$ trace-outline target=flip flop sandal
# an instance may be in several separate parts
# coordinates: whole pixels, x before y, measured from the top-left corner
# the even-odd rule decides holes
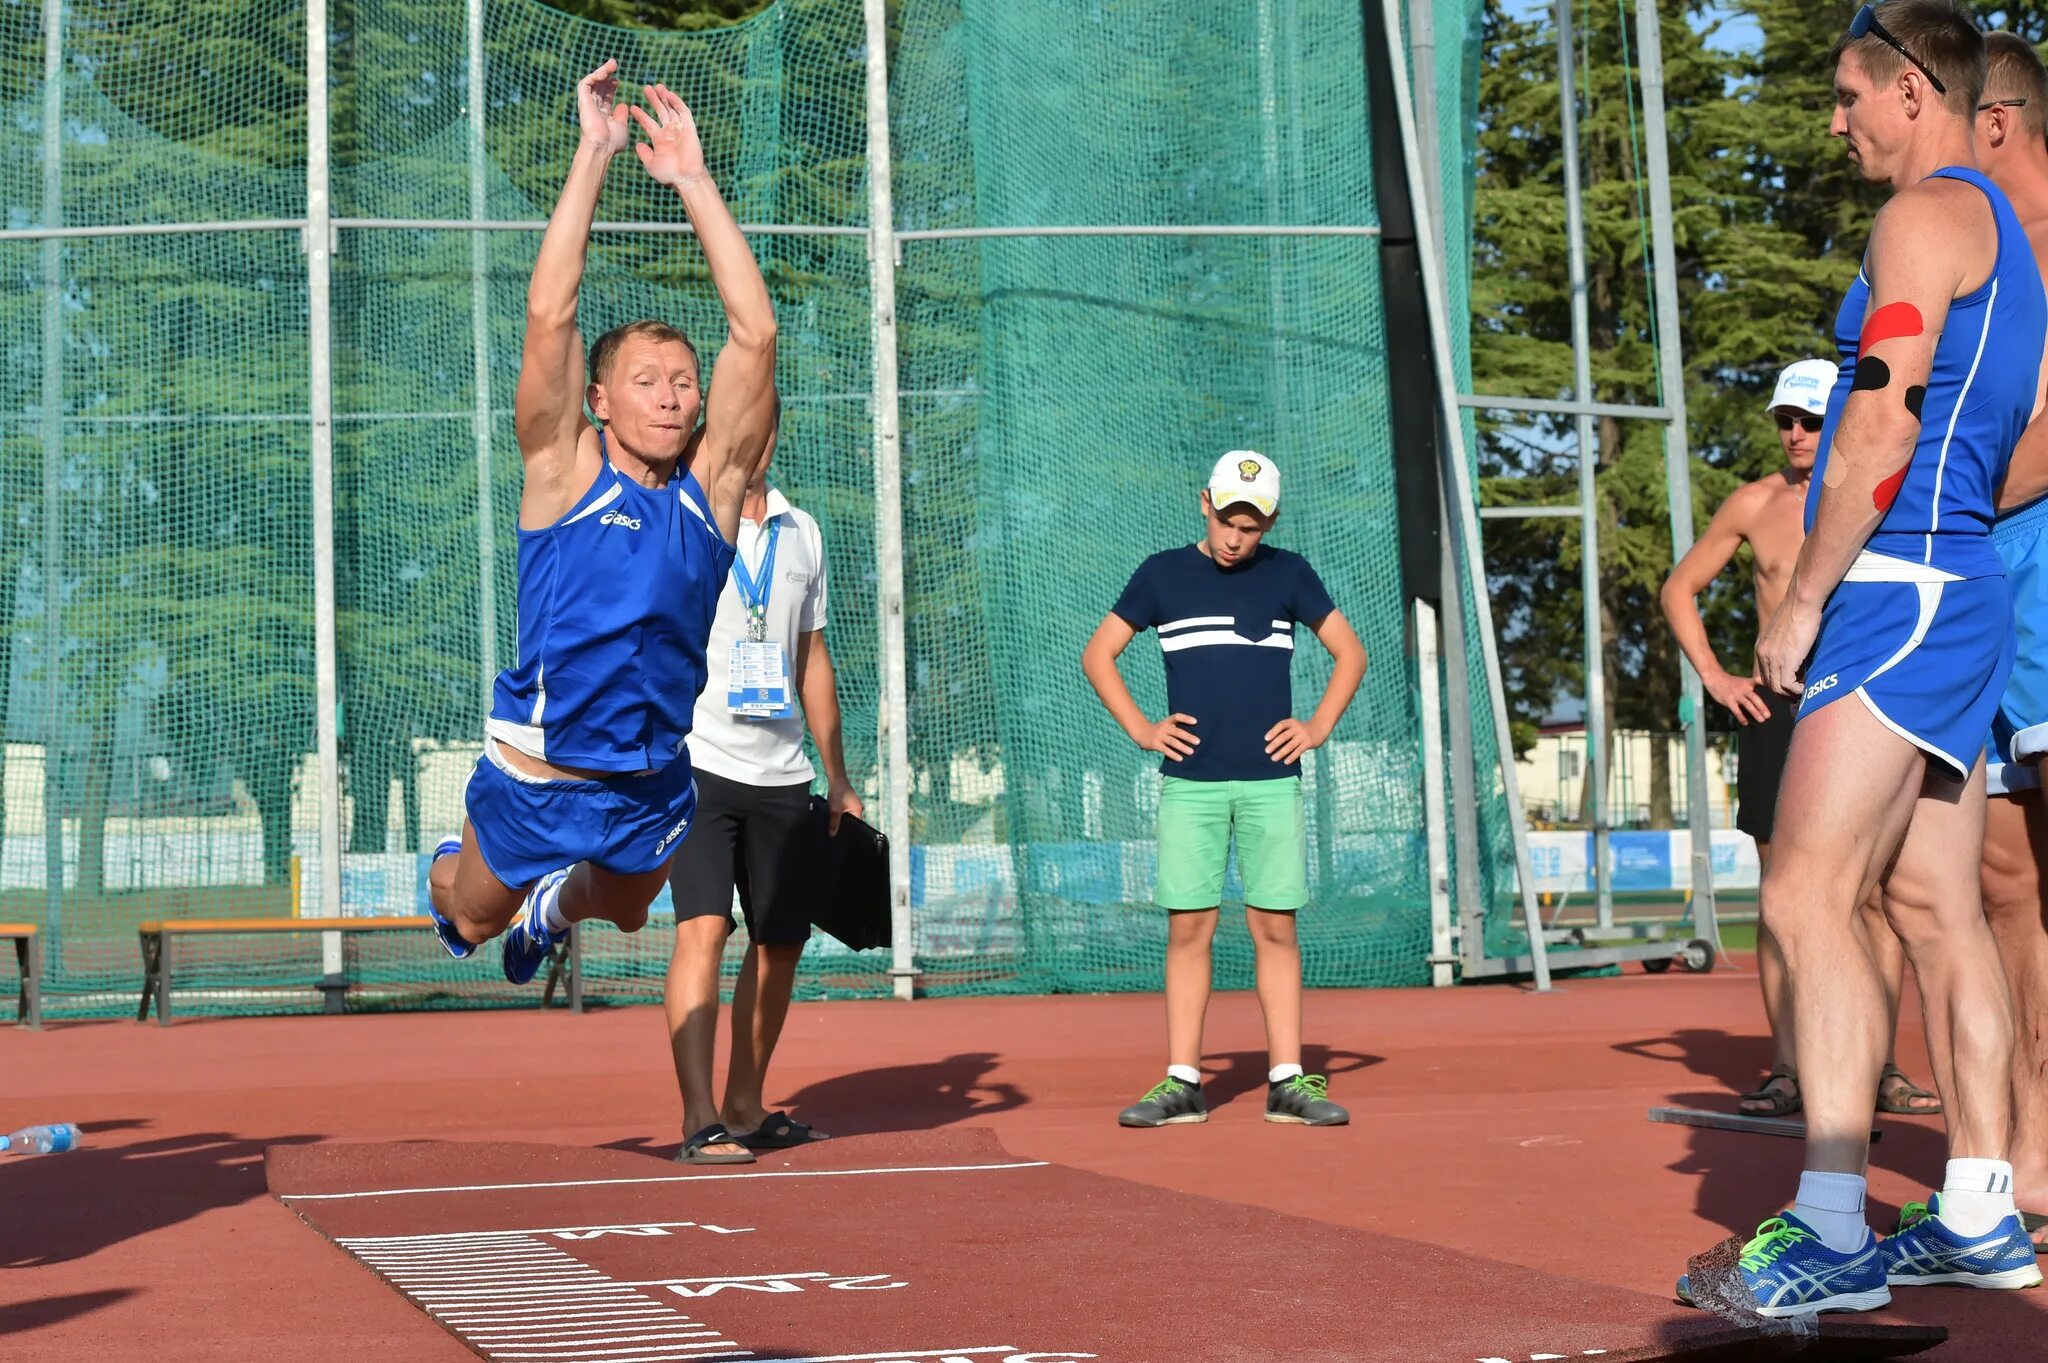
[[[1738,1096],[1742,1104],[1761,1103],[1763,1107],[1742,1107],[1739,1112],[1745,1116],[1779,1118],[1797,1115],[1803,1109],[1803,1100],[1796,1075],[1790,1067],[1778,1066],[1770,1071],[1765,1082],[1755,1091]],[[1780,1082],[1790,1085],[1789,1089],[1771,1087]]]
[[[1896,1065],[1887,1065],[1882,1072],[1878,1094],[1878,1111],[1894,1115],[1940,1115],[1944,1110],[1938,1094],[1915,1085]],[[1934,1099],[1932,1106],[1914,1106],[1915,1100],[1923,1100]]]
[[[830,1138],[793,1118],[783,1111],[770,1112],[755,1131],[732,1138],[750,1150],[778,1150],[794,1148]]]
[[[676,1162],[699,1165],[730,1165],[754,1163],[757,1159],[750,1148],[735,1152],[712,1153],[706,1147],[727,1144],[743,1144],[721,1124],[715,1123],[687,1137],[675,1158]]]

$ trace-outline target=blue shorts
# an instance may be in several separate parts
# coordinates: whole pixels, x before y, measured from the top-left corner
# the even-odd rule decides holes
[[[1960,578],[1866,552],[1825,605],[1799,714],[1801,720],[1843,697],[1855,695],[1882,724],[1944,764],[1957,779],[1967,778],[1978,760],[2014,659],[2010,596],[2003,576]]]
[[[696,790],[691,765],[685,753],[653,774],[616,776],[601,780],[540,779],[509,767],[494,740],[488,740],[465,789],[465,806],[482,856],[494,876],[509,888],[524,889],[549,872],[586,861],[618,874],[637,874],[664,868],[687,833],[695,812]]]
[[[2043,498],[1999,520],[1992,529],[1992,542],[2005,565],[2012,604],[2016,658],[1991,729],[1986,785],[1993,795],[2040,788],[2040,759],[2048,750],[2048,498]]]

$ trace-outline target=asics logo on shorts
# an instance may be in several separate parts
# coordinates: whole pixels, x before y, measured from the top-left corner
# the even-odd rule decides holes
[[[1819,694],[1835,687],[1838,683],[1838,674],[1830,674],[1830,675],[1814,683],[1805,690],[1802,700],[1810,700]]]
[[[636,531],[642,529],[642,520],[634,518],[621,511],[609,511],[600,518],[600,524],[605,525],[614,525]]]
[[[655,850],[657,856],[664,852],[672,842],[687,830],[690,820],[686,818],[676,825],[658,842]]]

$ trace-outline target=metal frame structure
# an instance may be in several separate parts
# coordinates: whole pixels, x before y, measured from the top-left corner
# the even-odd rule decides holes
[[[1566,97],[1568,235],[1573,262],[1574,398],[1564,402],[1456,392],[1441,252],[1444,220],[1438,164],[1434,106],[1414,99],[1407,61],[1389,62],[1427,307],[1440,410],[1440,550],[1447,589],[1440,601],[1414,600],[1411,617],[1427,722],[1422,735],[1433,982],[1527,973],[1549,989],[1549,957],[1536,902],[1482,554],[1480,520],[1508,514],[1578,516],[1588,547],[1589,694],[1597,701],[1600,687],[1589,422],[1599,416],[1666,421],[1673,532],[1678,553],[1691,543],[1691,520],[1656,9],[1638,5],[1665,406],[1597,403],[1591,393],[1573,109]],[[470,191],[467,219],[340,218],[330,213],[326,0],[307,0],[308,131],[305,217],[193,223],[62,227],[61,172],[64,0],[44,0],[44,225],[0,231],[0,241],[40,241],[44,277],[42,361],[44,651],[52,666],[61,654],[62,241],[76,239],[230,232],[298,231],[306,257],[309,315],[309,464],[315,618],[319,817],[318,914],[340,916],[342,852],[334,539],[330,268],[344,231],[436,230],[472,232],[473,411],[426,414],[473,422],[479,523],[480,619],[479,667],[486,695],[497,665],[488,232],[541,233],[546,222],[488,218],[482,0],[465,0]],[[1380,224],[990,226],[896,231],[891,189],[886,0],[864,0],[869,225],[745,224],[747,235],[863,237],[870,267],[876,524],[883,689],[878,722],[886,831],[905,853],[911,845],[902,486],[894,275],[906,242],[1029,237],[1381,237]],[[1579,418],[1580,501],[1577,507],[1478,509],[1459,413],[1473,407]],[[1477,785],[1466,611],[1477,630],[1507,801],[1529,956],[1485,958],[1475,789]],[[1369,42],[1380,24],[1390,51],[1435,71],[1432,0],[1361,0]],[[1699,678],[1686,668],[1693,793],[1694,881],[1702,931],[1717,945],[1707,851]],[[916,977],[907,854],[892,858],[893,991],[912,998]],[[49,925],[60,922],[63,879],[62,823],[45,820]],[[1656,944],[1567,953],[1573,966],[1671,955],[1668,945]],[[45,685],[46,791],[55,790],[60,686]],[[595,233],[689,233],[684,222],[595,222]],[[1560,59],[1570,71],[1569,0],[1558,6]],[[1433,718],[1443,702],[1449,749]],[[1595,808],[1604,843],[1604,799]],[[1602,883],[1602,924],[1611,909]]]
[[[1675,562],[1693,543],[1690,473],[1672,230],[1659,19],[1654,3],[1636,3],[1636,16],[1652,226],[1652,262],[1663,406],[1597,402],[1591,385],[1571,2],[1554,0],[1560,77],[1560,112],[1575,393],[1569,401],[1457,393],[1455,408],[1576,417],[1578,496],[1575,505],[1479,508],[1478,519],[1577,518],[1580,527],[1589,773],[1593,797],[1594,874],[1597,896],[1595,935],[1614,934],[1607,798],[1606,683],[1602,641],[1592,422],[1597,417],[1662,421],[1666,428],[1667,496]],[[1713,887],[1700,680],[1688,661],[1682,661],[1682,721],[1686,730],[1693,908],[1698,935],[1722,954]],[[1532,895],[1525,817],[1515,790],[1511,755],[1501,758],[1508,778],[1508,805],[1531,940],[1531,958],[1485,958],[1482,940],[1484,907],[1461,896],[1461,957],[1466,978],[1534,973],[1543,987],[1548,943],[1577,938],[1540,929],[1526,903]],[[1575,967],[1670,959],[1685,949],[1652,933],[1646,943],[1573,949],[1558,954],[1556,963]],[[1434,70],[1433,12],[1428,0],[1410,0],[1410,47],[1417,70]],[[1479,545],[1474,534],[1467,577],[1481,612],[1490,686],[1501,686],[1498,660],[1492,654]],[[1453,773],[1471,761],[1471,727],[1453,710]],[[1434,109],[1410,103],[1424,145],[1435,146]],[[1435,230],[1424,237],[1445,241],[1440,192],[1426,196]],[[1447,446],[1461,446],[1455,410],[1446,418],[1454,433]],[[1448,297],[1432,290],[1440,308]]]

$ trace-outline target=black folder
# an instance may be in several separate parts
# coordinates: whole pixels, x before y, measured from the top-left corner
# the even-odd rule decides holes
[[[889,873],[890,842],[885,835],[853,814],[843,815],[837,835],[828,834],[829,810],[825,799],[813,795],[810,810],[816,856],[812,922],[855,952],[892,946],[892,918]]]

